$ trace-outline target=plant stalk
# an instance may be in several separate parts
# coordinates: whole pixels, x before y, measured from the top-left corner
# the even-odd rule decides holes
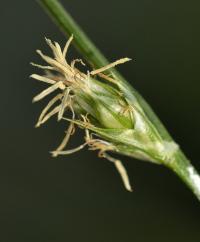
[[[72,35],[73,33],[74,38],[73,42],[75,46],[88,62],[91,66],[95,68],[99,68],[108,64],[109,62],[88,37],[70,15],[64,8],[58,0],[36,0],[44,9],[48,13],[51,18],[59,27],[64,34],[65,35]],[[193,192],[200,201],[200,178],[197,172],[193,167],[190,162],[185,156],[179,148],[172,158],[173,162],[170,163],[170,164],[163,162],[165,166],[166,166],[175,172],[182,180]],[[114,73],[117,78],[124,86],[128,87],[135,97],[149,119],[156,128],[163,139],[167,141],[173,141],[170,135],[164,126],[159,119],[155,114],[152,109],[149,105],[139,93],[123,78],[119,72],[112,68],[112,73]]]

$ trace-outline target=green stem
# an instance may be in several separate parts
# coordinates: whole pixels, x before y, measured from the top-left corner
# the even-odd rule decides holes
[[[108,64],[108,60],[104,56],[96,47],[70,15],[63,7],[58,0],[37,0],[40,5],[45,9],[55,23],[59,26],[61,30],[65,35],[69,35],[73,34],[74,38],[73,42],[76,47],[88,62],[95,68],[99,68]],[[179,148],[173,158],[174,162],[171,164],[164,164],[168,167],[174,171],[194,193],[200,201],[200,185],[198,182],[200,178],[199,176],[183,153]],[[117,78],[122,82],[124,86],[128,87],[135,97],[149,119],[156,128],[163,139],[167,141],[173,141],[170,135],[159,119],[155,114],[152,109],[149,105],[144,99],[116,70],[112,70]],[[189,173],[191,166],[194,172],[193,176]]]
[[[181,150],[177,150],[179,151],[174,155],[173,160],[174,158],[174,162],[171,163],[173,164],[167,164],[166,166],[173,170],[181,179],[187,186],[187,187],[191,189],[198,199],[199,201],[200,199],[200,177],[198,173],[195,168],[191,165],[191,163],[185,156]]]

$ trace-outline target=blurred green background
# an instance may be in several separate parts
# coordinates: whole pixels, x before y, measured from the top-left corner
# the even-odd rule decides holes
[[[53,119],[40,129],[34,129],[34,125],[41,110],[48,100],[32,105],[31,100],[45,86],[27,77],[32,73],[39,71],[29,65],[29,61],[40,62],[40,58],[35,53],[35,49],[39,48],[49,53],[44,40],[45,36],[64,44],[66,40],[35,1],[19,0],[21,1],[1,1],[0,23],[1,27],[1,89],[0,102],[1,108],[0,143],[1,151],[0,174],[0,241],[5,242],[124,242],[196,242],[200,241],[200,204],[193,195],[177,177],[165,168],[125,157],[121,157],[129,173],[134,189],[133,193],[126,192],[115,169],[108,161],[98,158],[95,152],[85,150],[70,156],[54,158],[50,156],[49,151],[56,148],[63,136],[67,123],[58,123]],[[77,21],[110,61],[126,56],[133,58],[133,61],[119,67],[120,71],[147,100],[196,167],[200,172],[199,143],[200,130],[199,126],[200,116],[200,73],[199,62],[200,50],[199,46],[200,40],[200,1],[162,0],[128,0],[122,1],[62,0],[63,3]],[[78,135],[69,145],[72,147],[82,142],[82,136]],[[81,56],[71,47],[70,58]]]

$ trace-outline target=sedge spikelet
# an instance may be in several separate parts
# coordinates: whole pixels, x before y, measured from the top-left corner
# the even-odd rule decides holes
[[[142,109],[134,98],[129,94],[129,90],[121,84],[112,72],[112,68],[117,65],[122,64],[130,60],[129,58],[123,58],[101,68],[84,73],[75,66],[78,63],[85,65],[81,59],[72,60],[70,64],[66,59],[68,50],[73,37],[72,35],[62,50],[59,44],[48,39],[45,40],[53,52],[54,58],[44,55],[39,49],[37,52],[48,65],[44,66],[32,63],[33,65],[45,70],[45,75],[32,74],[31,77],[39,81],[45,82],[50,86],[33,98],[33,102],[37,102],[56,90],[59,89],[60,93],[53,98],[42,111],[37,123],[35,127],[38,127],[56,114],[58,121],[63,119],[70,123],[62,142],[56,150],[52,152],[52,156],[65,155],[73,153],[87,146],[92,150],[98,150],[99,157],[104,157],[113,163],[120,174],[125,187],[128,191],[132,191],[127,173],[121,161],[112,157],[109,153],[117,153],[153,162],[158,164],[173,162],[172,155],[177,149],[177,144],[163,140],[152,123],[148,119]],[[71,150],[65,150],[65,149],[70,138],[73,134],[77,126],[85,130],[85,140],[83,144]],[[66,110],[71,110],[72,117],[66,117]],[[111,75],[106,74],[108,69]]]

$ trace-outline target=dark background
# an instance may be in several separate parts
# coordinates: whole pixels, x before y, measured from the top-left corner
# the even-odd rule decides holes
[[[19,0],[21,1],[1,1],[0,27],[1,33],[1,81],[0,108],[1,112],[0,139],[1,154],[0,171],[0,242],[65,242],[144,242],[149,241],[160,242],[200,242],[200,204],[182,182],[170,171],[165,168],[125,157],[121,157],[127,169],[134,187],[134,193],[126,192],[117,173],[110,162],[97,158],[97,153],[85,150],[70,156],[54,158],[50,156],[49,151],[55,148],[62,139],[66,123],[58,123],[53,119],[40,129],[35,129],[34,125],[40,112],[46,101],[32,105],[31,100],[45,86],[27,77],[32,73],[39,71],[29,65],[30,61],[41,62],[35,53],[36,48],[48,51],[44,41],[44,35],[65,44],[65,38],[35,1]],[[200,50],[199,46],[200,40],[200,1],[162,0],[128,0],[124,1],[108,0],[75,0],[71,1],[63,0],[62,2],[91,38],[111,61],[127,55],[135,60],[118,68],[123,74],[140,92],[151,105],[198,170],[200,170],[199,146],[200,94],[200,73],[199,62]],[[71,146],[79,145],[82,141],[81,135],[71,142]],[[72,48],[69,55],[73,58],[80,55]]]

